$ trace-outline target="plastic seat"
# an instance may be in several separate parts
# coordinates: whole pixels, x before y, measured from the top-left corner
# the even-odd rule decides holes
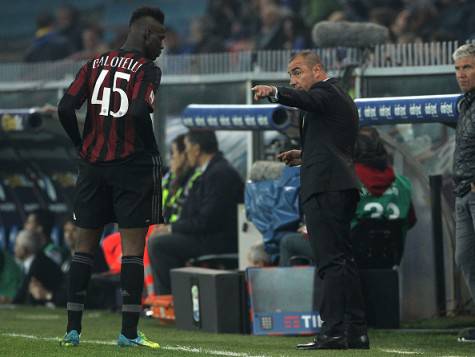
[[[186,265],[189,266],[201,267],[213,269],[229,270],[233,270],[238,268],[238,253],[227,253],[225,254],[215,254],[203,255],[195,258],[191,258]]]

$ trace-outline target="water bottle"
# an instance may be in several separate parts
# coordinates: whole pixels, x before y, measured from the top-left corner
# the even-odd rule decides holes
[[[191,285],[191,289],[192,309],[192,313],[193,323],[197,326],[201,325],[200,324],[200,316],[199,295],[199,288],[198,283],[197,281],[193,281]]]

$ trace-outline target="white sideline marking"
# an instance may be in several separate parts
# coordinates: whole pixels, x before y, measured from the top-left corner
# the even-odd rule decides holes
[[[35,340],[39,340],[59,342],[61,339],[58,337],[41,337],[32,335],[13,333],[2,333],[2,336],[13,337],[23,338]],[[112,341],[90,340],[81,340],[81,343],[91,344],[110,345],[116,345],[116,341]]]
[[[404,354],[411,355],[423,355],[424,353],[425,352],[415,351],[409,351],[393,349],[379,349],[380,351],[388,353]]]
[[[162,349],[173,351],[181,351],[185,352],[219,356],[242,357],[271,357],[267,355],[251,355],[247,353],[239,352],[214,350],[192,347],[177,345],[179,346],[162,346]],[[28,339],[58,342],[60,341],[60,337],[41,337],[33,335],[13,333],[1,333],[2,336],[22,338]],[[412,351],[393,349],[383,349],[379,348],[380,352],[405,355],[423,355],[426,353],[419,351]],[[116,341],[90,340],[81,340],[81,343],[103,345],[109,345],[116,346]],[[455,355],[447,355],[446,357],[465,357],[467,356]]]
[[[422,355],[426,354],[425,352],[417,351],[411,351],[392,349],[383,349],[379,348],[379,350],[383,352],[396,354],[411,355]],[[468,356],[462,355],[443,355],[440,357],[466,357]]]
[[[185,346],[162,346],[162,349],[168,350],[189,352],[192,353],[196,353],[219,356],[244,357],[271,357],[266,355],[251,355],[247,353],[236,352],[228,351],[221,351],[204,349]],[[61,338],[57,337],[41,337],[32,335],[13,333],[1,333],[2,336],[22,338],[36,340],[50,341],[59,342]],[[81,344],[84,343],[88,344],[111,345],[117,345],[116,341],[87,340],[81,340]]]
[[[16,318],[20,319],[31,320],[57,320],[63,317],[59,315],[35,314],[18,314],[17,313]]]

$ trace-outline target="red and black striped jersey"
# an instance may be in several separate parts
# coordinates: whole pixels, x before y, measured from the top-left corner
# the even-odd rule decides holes
[[[87,62],[80,70],[61,101],[60,105],[66,103],[78,110],[87,100],[87,110],[82,139],[71,138],[78,148],[81,157],[91,163],[105,163],[123,160],[139,152],[158,152],[153,132],[153,127],[150,115],[153,110],[155,97],[161,80],[161,70],[153,62],[145,58],[139,51],[120,49],[103,54]],[[68,133],[68,120],[67,115],[62,115],[60,110],[60,120]],[[75,114],[72,120],[76,121]]]

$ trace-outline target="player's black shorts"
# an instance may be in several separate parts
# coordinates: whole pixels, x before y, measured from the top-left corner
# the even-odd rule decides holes
[[[161,165],[159,156],[145,153],[119,164],[99,165],[92,165],[83,160],[79,160],[79,173],[76,188],[73,215],[73,219],[76,225],[83,228],[100,228],[111,222],[117,222],[120,228],[139,228],[162,222],[161,191]]]

